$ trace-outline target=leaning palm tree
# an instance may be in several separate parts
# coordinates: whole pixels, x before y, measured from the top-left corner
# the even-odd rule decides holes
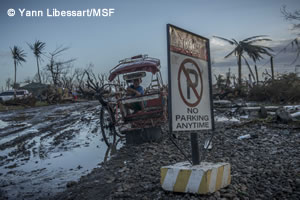
[[[22,62],[26,62],[25,57],[26,57],[26,53],[24,53],[24,49],[23,51],[20,47],[16,46],[12,47],[14,48],[10,48],[11,50],[12,57],[14,61],[15,76],[14,77],[14,88],[16,85],[16,79],[17,69],[17,65],[22,64]]]
[[[41,84],[41,79],[39,67],[39,64],[41,60],[41,56],[43,53],[43,51],[46,45],[45,43],[38,40],[36,40],[34,44],[28,44],[28,45],[33,52],[36,58],[37,65],[38,75],[39,81]]]
[[[250,37],[238,42],[234,39],[230,40],[221,37],[215,36],[213,37],[220,39],[229,43],[230,44],[235,46],[235,47],[227,56],[226,54],[225,59],[234,54],[237,58],[238,70],[238,83],[239,87],[241,85],[242,75],[241,69],[242,63],[242,59],[244,60],[253,78],[255,79],[254,75],[248,62],[245,56],[245,53],[255,62],[263,58],[262,55],[267,55],[271,56],[270,52],[268,51],[272,51],[272,49],[268,47],[260,45],[255,44],[255,43],[263,41],[271,41],[271,39],[266,38],[265,39],[266,35],[260,35],[256,36]]]

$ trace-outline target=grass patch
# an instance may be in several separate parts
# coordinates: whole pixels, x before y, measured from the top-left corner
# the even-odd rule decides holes
[[[49,104],[45,101],[38,101],[35,103],[35,107],[48,106]]]
[[[0,112],[12,110],[19,110],[27,108],[29,108],[28,106],[24,106],[18,105],[19,106],[11,105],[7,106],[0,103]],[[33,107],[38,107],[47,106],[50,105],[46,102],[41,101],[37,101]]]
[[[0,104],[0,112],[12,110],[18,110],[26,108],[23,106],[6,106],[2,104]]]

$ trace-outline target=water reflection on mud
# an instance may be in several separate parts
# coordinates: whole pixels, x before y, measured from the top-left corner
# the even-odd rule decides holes
[[[7,197],[10,199],[37,199],[51,196],[65,189],[66,185],[69,181],[76,181],[82,176],[88,173],[94,168],[99,167],[99,163],[108,160],[123,144],[119,142],[115,147],[108,148],[103,141],[99,126],[99,106],[97,102],[80,103],[64,105],[60,105],[30,109],[9,113],[0,113],[0,118],[1,122],[0,133],[0,198]]]

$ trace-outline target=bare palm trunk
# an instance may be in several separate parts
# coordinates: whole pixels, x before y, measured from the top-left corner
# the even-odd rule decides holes
[[[238,66],[238,85],[241,86],[242,80],[241,64],[241,55],[242,54],[238,55],[238,64],[237,62]]]
[[[258,76],[258,72],[256,64],[255,65],[256,80],[258,86],[259,79]]]
[[[273,58],[272,55],[270,59],[271,65],[271,70],[272,80],[274,80],[274,69],[273,62]]]
[[[39,61],[37,56],[36,58],[37,62],[37,66],[38,72],[39,83],[41,83],[41,79],[39,67]]]
[[[16,85],[16,79],[17,69],[16,64],[16,60],[14,60],[14,66],[15,70],[14,79],[14,88],[13,86],[14,90],[14,97],[16,100],[16,87],[15,89]]]
[[[16,76],[17,70],[16,65],[16,61],[14,59],[14,67],[15,71],[14,78],[14,88],[16,84]]]

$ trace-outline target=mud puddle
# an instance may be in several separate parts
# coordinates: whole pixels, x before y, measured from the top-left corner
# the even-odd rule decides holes
[[[99,115],[100,107],[98,102],[87,102],[80,103],[43,107],[10,112],[0,113],[0,197],[11,199],[37,199],[50,197],[63,190],[73,181],[77,181],[80,177],[87,174],[94,168],[100,167],[99,163],[108,159],[111,154],[103,141],[100,130],[99,119]],[[119,147],[123,144],[119,144]]]

